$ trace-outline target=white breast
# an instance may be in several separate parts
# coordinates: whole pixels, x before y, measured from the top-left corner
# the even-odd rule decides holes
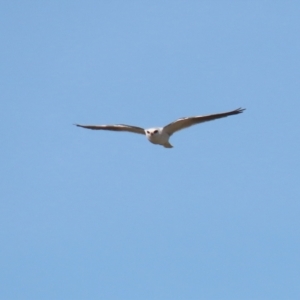
[[[162,128],[150,128],[152,129],[147,129],[145,130],[147,139],[152,143],[154,144],[158,144],[163,145],[168,142],[169,138],[169,136],[168,134],[164,132]]]

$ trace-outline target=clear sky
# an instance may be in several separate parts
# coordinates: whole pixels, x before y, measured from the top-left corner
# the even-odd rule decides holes
[[[216,299],[300,299],[300,141],[299,113],[300,104],[300,1],[178,1],[0,1],[1,42],[0,53],[1,76],[0,219],[0,299],[159,299],[163,300]],[[231,110],[240,107],[248,109],[242,114],[192,127],[171,136],[172,150],[149,143],[142,135],[115,132],[86,130],[75,127],[72,123],[101,124],[124,123],[143,127],[162,126],[182,116],[203,115]]]

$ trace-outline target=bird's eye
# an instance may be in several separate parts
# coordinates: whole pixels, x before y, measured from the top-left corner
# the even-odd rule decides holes
[[[155,130],[154,133],[157,133],[158,131],[159,130]]]
[[[149,134],[151,132],[147,131],[145,131]]]

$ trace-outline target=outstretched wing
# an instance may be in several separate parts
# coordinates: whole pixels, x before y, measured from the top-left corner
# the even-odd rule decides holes
[[[221,118],[242,113],[245,109],[239,108],[237,109],[232,111],[221,113],[203,116],[197,116],[191,117],[181,118],[165,126],[164,129],[169,135],[171,135],[177,131],[200,123],[210,121]]]
[[[120,131],[124,131],[136,133],[141,134],[145,134],[145,133],[144,129],[139,127],[122,124],[110,125],[87,125],[73,124],[76,125],[76,126],[88,129],[97,130],[103,130]]]

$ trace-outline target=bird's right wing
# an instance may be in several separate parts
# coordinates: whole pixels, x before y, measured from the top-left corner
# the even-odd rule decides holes
[[[120,131],[124,131],[141,134],[145,134],[145,133],[144,129],[139,127],[128,125],[123,124],[109,125],[87,125],[73,124],[76,125],[76,126],[88,129],[97,130],[103,130]]]

